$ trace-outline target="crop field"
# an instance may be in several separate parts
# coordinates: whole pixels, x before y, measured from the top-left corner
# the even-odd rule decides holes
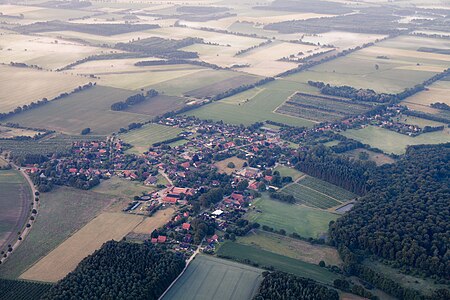
[[[322,180],[310,176],[306,176],[300,180],[298,184],[320,192],[341,202],[345,202],[353,199],[357,196],[351,192]]]
[[[292,177],[293,181],[294,181],[305,175],[305,174],[293,168],[282,166],[277,166],[274,171],[278,171],[282,177],[288,176]]]
[[[436,102],[445,103],[450,106],[450,81],[441,80],[435,83],[428,87],[427,90],[418,93],[402,101],[402,104],[408,106],[408,108],[434,114],[439,110],[430,107],[431,104]]]
[[[81,260],[100,248],[106,242],[110,240],[120,241],[124,236],[130,232],[144,220],[142,216],[119,213],[110,213],[104,212],[91,221],[70,237],[39,261],[21,275],[20,278],[23,279],[47,282],[56,282],[66,276],[69,272],[73,271]]]
[[[284,115],[274,112],[276,108],[280,105],[290,96],[298,90],[316,90],[295,82],[283,80],[276,80],[263,86],[251,89],[246,91],[188,112],[187,115],[195,116],[201,119],[221,120],[227,123],[249,125],[258,122],[262,122],[269,120],[286,124],[298,126],[312,126],[314,123],[309,120]]]
[[[160,142],[179,136],[177,135],[183,131],[178,128],[161,125],[152,123],[153,124],[148,124],[138,129],[133,130],[127,133],[123,134],[119,136],[122,140],[134,146],[129,152],[136,153],[143,153],[147,151],[154,143]]]
[[[300,240],[260,230],[258,230],[252,232],[252,233],[237,239],[238,243],[250,246],[292,258],[301,260],[308,263],[317,264],[322,260],[328,264],[335,265],[341,264],[342,262],[336,249],[328,246],[320,245],[314,245],[305,241]]]
[[[216,162],[214,165],[218,168],[218,172],[227,173],[225,174],[230,174],[237,170],[241,169],[246,161],[237,157],[231,157],[224,160]],[[235,166],[235,168],[229,168],[228,165],[231,161]]]
[[[263,194],[262,197],[254,202],[254,207],[249,213],[247,217],[250,221],[255,222],[272,227],[277,230],[283,229],[288,233],[297,233],[304,237],[310,237],[317,238],[327,232],[329,222],[337,219],[338,215],[329,212],[308,207],[303,205],[289,204],[270,199],[267,194]]]
[[[90,127],[93,135],[105,135],[118,130],[122,127],[127,127],[129,123],[146,121],[150,118],[146,115],[110,110],[111,104],[125,99],[135,93],[125,90],[99,86],[96,86],[71,95],[62,99],[49,103],[37,108],[23,112],[7,119],[7,122],[18,123],[23,126],[37,128],[46,128],[70,134],[79,134],[85,128]]]
[[[292,116],[308,119],[319,122],[334,121],[353,115],[357,115],[366,112],[372,108],[372,106],[364,103],[358,103],[354,101],[341,99],[330,97],[318,96],[300,93],[297,93],[288,99],[284,104],[277,108],[276,112]]]
[[[230,257],[234,259],[241,260],[247,259],[257,263],[261,266],[272,266],[277,270],[293,274],[298,276],[310,278],[326,284],[332,284],[334,280],[338,278],[338,275],[318,266],[317,264],[312,264],[275,253],[260,249],[259,248],[242,244],[233,242],[225,242],[219,249],[217,254],[223,256]]]
[[[87,84],[89,80],[85,78],[58,73],[43,71],[27,68],[22,68],[0,65],[0,88],[2,92],[0,95],[0,113],[5,113],[13,110],[18,107],[44,98],[51,99],[58,96],[62,93],[69,92],[80,85]]]
[[[415,51],[422,46],[430,48],[430,44],[438,48],[445,48],[447,45],[445,40],[439,40],[435,39],[401,36],[358,51],[312,68],[305,72],[298,73],[287,77],[287,79],[305,83],[309,80],[316,81],[321,81],[334,85],[347,85],[358,88],[366,88],[373,89],[378,92],[395,93],[402,92],[405,88],[412,87],[421,82],[450,67],[450,56],[441,54],[426,53]],[[383,59],[378,57],[388,57]]]
[[[383,150],[385,153],[404,154],[408,145],[431,144],[437,144],[450,142],[450,134],[447,130],[427,133],[414,137],[412,137],[382,128],[373,126],[369,126],[362,129],[356,129],[348,130],[341,133],[345,136],[359,141],[365,144],[369,144],[373,147]]]
[[[114,202],[113,197],[89,191],[85,191],[66,187],[60,187],[48,193],[43,193],[40,198],[40,202],[39,215],[34,224],[32,229],[27,237],[2,266],[0,269],[0,277],[5,278],[17,278],[27,269],[40,259],[46,255],[79,229],[85,225],[104,209]]]
[[[327,209],[341,204],[343,203],[335,200],[335,199],[321,193],[315,190],[299,184],[293,183],[283,189],[283,193],[294,196],[298,203],[299,203],[316,208],[323,209]]]
[[[315,43],[319,43],[322,45],[332,45],[342,50],[352,48],[368,43],[376,41],[377,39],[381,39],[385,37],[384,35],[373,34],[361,33],[357,33],[338,31],[332,31],[313,35],[305,35],[302,40],[305,42]]]
[[[186,106],[186,99],[179,97],[173,96],[159,95],[148,100],[129,107],[124,111],[149,116],[150,118],[165,114],[166,113],[172,111],[176,111]]]
[[[33,137],[43,132],[33,130],[18,128],[9,127],[0,125],[0,138],[12,138],[16,137],[21,136]]]
[[[184,273],[176,282],[162,299],[167,300],[183,299],[188,300],[206,300],[210,299],[221,300],[233,299],[238,300],[243,300],[252,299],[256,292],[262,280],[262,270],[249,266],[205,255],[198,255],[191,263]]]
[[[100,48],[86,46],[76,42],[66,41],[47,37],[16,34],[2,34],[0,41],[0,63],[20,62],[30,65],[37,65],[46,69],[54,69],[61,68],[80,59],[87,57],[91,55],[99,54],[106,51]]]
[[[27,182],[19,172],[14,170],[0,170],[0,251],[7,251],[7,245],[12,244],[16,241],[18,236],[17,234],[24,226],[30,213],[30,205],[34,199],[30,188]]]

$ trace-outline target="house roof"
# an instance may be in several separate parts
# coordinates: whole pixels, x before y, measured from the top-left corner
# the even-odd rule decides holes
[[[190,229],[191,225],[188,223],[183,223],[182,226],[183,229],[188,230]]]

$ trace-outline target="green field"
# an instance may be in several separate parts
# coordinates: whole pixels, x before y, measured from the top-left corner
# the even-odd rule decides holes
[[[301,177],[302,176],[306,175],[305,174],[293,168],[282,166],[277,166],[274,170],[274,171],[278,171],[282,177],[290,176],[293,180],[294,181]]]
[[[220,300],[226,300],[230,299],[237,300],[245,300],[252,299],[256,292],[262,279],[262,270],[252,267],[234,262],[216,258],[211,256],[198,255],[191,263],[185,272],[170,289],[166,295],[161,299],[166,300],[175,300],[179,299],[188,300],[207,300],[211,299]]]
[[[16,280],[0,279],[0,299],[7,299],[30,300],[39,299],[53,286],[49,284],[33,282]]]
[[[412,137],[388,130],[383,128],[373,126],[369,126],[362,129],[352,129],[341,133],[347,137],[354,139],[371,146],[383,150],[385,153],[404,154],[408,145],[433,144],[445,143],[450,142],[450,134],[447,130],[422,134],[416,137]]]
[[[225,242],[219,249],[217,254],[239,260],[247,259],[257,263],[261,266],[271,266],[278,270],[296,275],[298,276],[311,278],[320,282],[327,284],[332,284],[334,280],[339,276],[315,264],[306,263],[302,261],[278,254],[267,251],[254,247],[233,242]]]
[[[313,88],[294,82],[283,80],[277,80],[264,85],[209,104],[187,113],[188,115],[192,115],[202,119],[221,120],[227,123],[249,125],[258,122],[263,122],[267,120],[298,126],[310,126],[314,123],[308,120],[279,114],[274,112],[288,97],[298,90],[314,90]]]
[[[311,237],[316,238],[327,232],[329,222],[338,218],[339,216],[328,212],[311,208],[301,205],[283,203],[279,201],[271,200],[267,194],[262,194],[264,195],[253,203],[254,209],[251,209],[247,217],[250,221],[255,222],[272,227],[277,230],[284,229],[287,233],[291,233],[295,232],[304,237]]]
[[[131,153],[142,153],[146,151],[155,143],[167,140],[173,138],[177,137],[178,134],[182,132],[182,130],[178,128],[172,127],[152,123],[144,126],[138,129],[133,130],[127,133],[123,134],[119,136],[122,140],[134,146],[128,151]]]
[[[0,277],[5,278],[16,278],[33,264],[48,253],[55,248],[72,234],[90,221],[107,206],[111,204],[114,200],[111,196],[104,195],[89,191],[84,191],[72,188],[64,187],[60,187],[48,193],[41,194],[40,201],[39,215],[29,234],[22,244],[18,247],[7,261],[0,267]]]
[[[27,221],[30,212],[33,196],[30,188],[26,180],[18,171],[12,170],[0,170],[0,250],[7,250],[7,245],[14,244],[18,237],[17,233],[22,230]]]
[[[123,198],[130,200],[137,195],[142,195],[142,193],[147,193],[153,191],[154,189],[150,187],[146,186],[141,182],[137,181],[133,181],[122,179],[117,176],[113,176],[108,180],[102,181],[101,184],[93,188],[92,191],[98,193],[110,195]]]
[[[309,176],[305,176],[299,183],[300,185],[305,186],[311,189],[313,189],[322,193],[329,197],[333,198],[341,202],[345,202],[353,199],[357,196],[351,192],[322,180]]]
[[[6,119],[7,122],[18,123],[23,126],[37,128],[46,128],[71,134],[80,134],[81,130],[88,127],[91,128],[92,134],[109,134],[112,132],[117,131],[122,127],[127,127],[128,123],[146,121],[150,118],[146,115],[109,110],[112,103],[125,100],[125,99],[135,93],[129,91],[106,87],[96,86],[86,90],[76,93],[67,97],[27,111]]]
[[[318,191],[297,183],[293,183],[285,187],[281,192],[287,194],[294,196],[298,203],[305,204],[305,205],[321,209],[327,209],[342,204],[342,202],[337,201],[333,198],[319,192]]]

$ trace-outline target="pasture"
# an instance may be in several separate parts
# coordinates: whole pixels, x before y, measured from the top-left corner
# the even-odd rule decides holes
[[[6,113],[11,111],[20,106],[27,105],[33,102],[46,98],[50,100],[62,93],[69,92],[81,85],[85,84],[90,81],[86,78],[72,76],[67,74],[44,71],[28,68],[23,68],[0,65],[0,88],[2,92],[0,95],[0,113]]]
[[[436,82],[430,86],[425,90],[418,93],[408,98],[401,102],[404,105],[411,109],[425,112],[426,113],[437,114],[440,112],[438,110],[431,107],[430,104],[438,102],[445,103],[450,106],[450,81],[443,80]]]
[[[40,198],[39,216],[34,224],[32,229],[27,237],[2,266],[0,269],[0,277],[9,278],[18,278],[20,275],[37,261],[46,255],[79,229],[85,225],[104,209],[114,202],[113,197],[89,191],[85,191],[66,187],[60,187],[48,193],[43,193]]]
[[[0,251],[7,251],[9,244],[14,244],[18,237],[18,232],[22,231],[26,223],[29,216],[32,202],[34,198],[28,183],[22,175],[18,171],[12,170],[0,170]]]
[[[119,241],[144,220],[142,216],[119,213],[113,213],[103,212],[78,231],[41,259],[30,268],[20,275],[20,279],[48,282],[56,282],[66,276],[69,272],[73,271],[81,260],[98,249],[106,242],[110,240],[114,240]]]
[[[142,182],[134,181],[123,179],[117,176],[114,176],[107,180],[101,181],[100,185],[96,186],[91,190],[97,193],[109,195],[130,200],[136,195],[142,195],[142,193],[147,193],[153,191],[153,188],[143,185]]]
[[[285,78],[306,84],[307,80],[320,81],[334,85],[348,85],[357,88],[365,88],[372,89],[380,93],[397,93],[422,82],[427,79],[444,70],[450,66],[450,56],[441,54],[425,53],[416,51],[420,46],[429,47],[432,45],[437,48],[443,48],[448,47],[448,43],[444,40],[438,39],[422,38],[409,36],[401,36],[358,51],[348,55],[314,67],[306,71],[291,75]]]
[[[242,169],[243,166],[246,161],[237,157],[231,157],[224,160],[216,162],[214,165],[218,168],[218,172],[223,173],[230,174],[240,169]],[[230,162],[234,164],[235,166],[235,168],[229,168],[228,165]]]
[[[373,126],[368,126],[362,129],[351,129],[341,133],[347,137],[354,139],[371,146],[380,149],[386,153],[400,154],[404,154],[408,145],[431,144],[437,144],[450,142],[450,134],[448,130],[427,133],[414,137],[412,137],[382,128]]]
[[[99,86],[96,86],[61,99],[48,103],[40,107],[26,111],[6,119],[7,122],[18,123],[23,126],[37,128],[46,128],[70,134],[80,134],[81,130],[87,127],[91,128],[91,133],[95,135],[107,135],[114,131],[118,131],[121,127],[127,127],[129,123],[146,121],[150,118],[147,115],[131,113],[120,111],[111,111],[110,107],[113,103],[124,100],[135,93],[125,90]]]
[[[374,152],[369,150],[361,149],[356,149],[345,152],[343,155],[344,155],[353,159],[360,160],[359,155],[362,151],[368,154],[369,156],[368,160],[375,162],[377,166],[380,166],[386,164],[390,164],[395,163],[395,160],[385,154],[381,153]]]
[[[218,121],[221,120],[227,123],[249,125],[258,122],[262,122],[269,120],[295,126],[310,126],[314,124],[312,121],[300,118],[283,115],[275,112],[276,108],[281,105],[284,101],[296,91],[306,89],[309,91],[316,89],[294,82],[285,80],[276,80],[260,87],[254,88],[246,91],[201,107],[186,113],[188,115],[195,116],[201,119],[206,119]]]
[[[245,300],[252,299],[256,292],[262,280],[262,270],[249,266],[205,255],[198,255],[191,263],[188,267],[185,272],[176,282],[161,300],[174,300],[178,299],[191,300],[207,300],[211,299],[220,300],[225,300],[229,299],[238,300]]]
[[[327,232],[329,222],[337,219],[338,215],[325,211],[312,208],[302,205],[290,204],[270,199],[268,194],[264,193],[261,198],[257,199],[253,204],[253,207],[246,216],[248,220],[259,223],[273,228],[277,230],[283,229],[289,234],[294,232],[304,237],[311,237],[316,238],[321,236]]]
[[[276,270],[277,270],[293,274],[298,276],[310,278],[326,284],[332,284],[334,279],[338,279],[338,275],[331,272],[326,269],[320,267],[316,264],[307,263],[297,259],[295,259],[275,253],[260,249],[256,247],[246,245],[234,242],[226,242],[221,245],[217,253],[218,255],[238,260],[242,260],[247,259],[260,265],[261,266],[272,266]]]
[[[8,138],[6,139],[22,136],[30,137],[34,137],[39,134],[43,133],[44,132],[34,130],[18,128],[4,126],[0,125],[0,138]]]
[[[274,170],[274,171],[278,171],[282,177],[288,176],[292,177],[293,181],[295,181],[301,177],[305,175],[305,174],[293,168],[282,166],[277,166]]]
[[[328,264],[335,265],[341,264],[342,262],[335,248],[322,245],[314,245],[304,241],[264,231],[260,230],[257,230],[252,232],[252,233],[242,237],[238,237],[238,243],[255,247],[264,250],[307,262],[313,264],[317,264],[322,260]]]
[[[135,153],[143,153],[147,151],[154,143],[161,142],[179,136],[177,135],[183,131],[179,128],[167,126],[151,123],[144,126],[138,129],[133,130],[127,133],[119,135],[122,140],[127,143],[134,146],[128,152]]]

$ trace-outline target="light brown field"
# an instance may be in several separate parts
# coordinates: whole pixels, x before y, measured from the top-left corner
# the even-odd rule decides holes
[[[414,51],[416,50],[411,50],[395,48],[375,46],[367,48],[363,50],[366,55],[371,55],[375,56],[381,53],[388,56],[392,55],[393,56],[399,56],[418,59],[423,59],[439,61],[450,62],[450,57],[449,55],[433,53]],[[441,70],[447,69],[443,65]],[[420,47],[420,44],[417,46]]]
[[[162,210],[158,210],[155,214],[150,217],[145,218],[138,226],[134,228],[133,233],[142,234],[148,234],[152,233],[152,231],[159,228],[165,224],[170,220],[173,215],[175,211],[175,210],[172,206]]]
[[[45,8],[30,6],[15,5],[3,4],[5,5],[0,5],[0,12],[1,12],[5,15],[9,15],[18,16],[19,14],[23,14],[28,12],[41,10]]]
[[[384,35],[358,33],[356,33],[337,31],[331,31],[329,32],[312,35],[305,35],[302,40],[306,42],[319,43],[323,45],[331,44],[341,49],[346,49],[361,45],[366,43],[373,42],[378,39],[381,39],[385,37]]]
[[[237,170],[241,169],[246,161],[237,157],[230,157],[230,158],[217,162],[214,164],[218,169],[218,171],[223,173],[230,174]],[[235,168],[232,169],[227,166],[229,162],[233,162],[235,164]]]
[[[3,126],[0,125],[0,138],[11,138],[19,136],[24,136],[33,137],[39,133],[39,131],[29,130],[27,129],[15,128]]]
[[[0,65],[0,88],[2,92],[0,95],[0,112],[8,112],[15,109],[16,107],[46,98],[50,100],[64,92],[69,92],[80,85],[88,83],[89,79],[66,74],[43,71],[27,68],[20,68]]]
[[[266,24],[275,23],[294,20],[305,20],[309,19],[314,18],[333,17],[335,15],[330,15],[310,13],[290,13],[288,14],[278,15],[274,15],[254,16],[250,15],[246,16],[239,16],[236,18],[240,21],[242,21],[260,24]],[[268,11],[267,14],[275,12]]]
[[[412,104],[428,107],[432,112],[434,109],[428,106],[433,103],[440,102],[447,103],[445,104],[450,105],[450,81],[439,81],[435,83],[428,87],[428,90],[423,91],[412,96],[401,102],[405,104],[409,107]]]
[[[69,272],[73,271],[81,260],[101,247],[104,242],[111,240],[120,240],[142,222],[144,217],[135,215],[120,213],[102,213],[91,221],[30,268],[21,275],[20,278],[30,280],[49,282],[56,282],[66,276]]]

